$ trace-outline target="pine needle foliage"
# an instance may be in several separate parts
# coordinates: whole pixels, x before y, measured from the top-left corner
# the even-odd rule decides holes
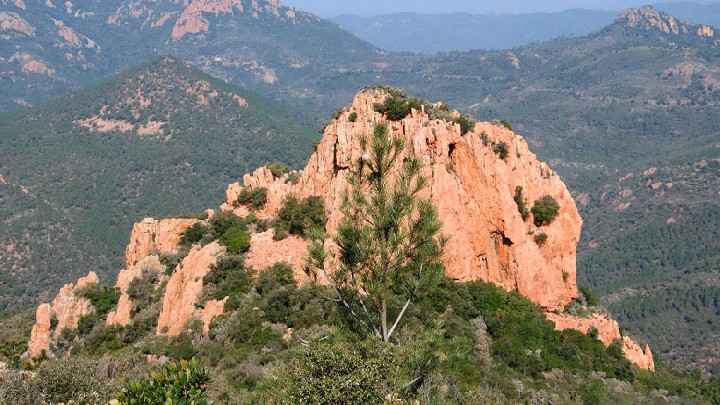
[[[349,184],[341,209],[343,217],[333,238],[338,250],[334,258],[328,260],[330,254],[323,248],[322,237],[316,235],[310,247],[310,268],[325,270],[325,265],[331,262],[334,268],[326,270],[338,302],[363,329],[384,342],[390,341],[410,304],[434,286],[443,273],[441,258],[448,238],[441,234],[442,224],[438,217],[436,206],[419,196],[429,180],[422,173],[422,161],[410,155],[401,161],[407,140],[389,135],[387,124],[375,124],[371,137],[360,136],[360,146],[365,152],[347,178]]]

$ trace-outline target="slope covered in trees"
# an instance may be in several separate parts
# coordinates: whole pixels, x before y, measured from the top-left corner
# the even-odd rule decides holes
[[[0,163],[0,241],[5,248],[0,254],[0,307],[28,305],[74,276],[92,269],[101,274],[110,274],[121,266],[121,255],[133,223],[144,217],[198,212],[222,197],[226,185],[252,168],[280,159],[293,167],[305,160],[312,150],[311,140],[315,136],[299,116],[280,104],[227,85],[173,58],[157,58],[60,100],[21,112],[3,114],[0,120],[0,147],[3,157]]]

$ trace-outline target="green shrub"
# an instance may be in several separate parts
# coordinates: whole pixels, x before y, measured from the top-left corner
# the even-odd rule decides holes
[[[287,228],[285,224],[276,224],[276,225],[273,230],[273,240],[278,241],[285,239],[289,236],[289,233]]]
[[[180,249],[177,254],[161,254],[159,257],[160,262],[165,268],[164,274],[169,276],[173,273],[175,269],[182,261],[187,254],[189,250],[185,249]]]
[[[357,112],[351,112],[348,117],[349,122],[356,122],[358,116]]]
[[[272,172],[273,178],[279,178],[283,176],[285,174],[289,173],[289,169],[287,165],[285,163],[281,162],[272,162],[274,163],[269,163],[264,166],[270,170],[271,174]]]
[[[296,282],[294,277],[292,268],[288,264],[282,263],[278,263],[265,269],[259,273],[255,283],[255,288],[258,293],[263,296],[276,289],[286,286],[296,286]]]
[[[584,298],[588,306],[597,306],[599,305],[599,301],[597,297],[594,292],[592,292],[590,288],[585,286],[580,288],[580,292]]]
[[[534,241],[539,245],[541,246],[545,244],[548,238],[548,236],[546,233],[542,232],[541,232],[534,237]]]
[[[200,222],[197,222],[185,230],[182,235],[179,242],[180,245],[188,247],[200,242],[201,242],[208,230],[208,227],[204,224]]]
[[[52,359],[44,361],[35,371],[35,376],[31,378],[13,373],[9,373],[0,380],[0,403],[18,405],[61,404],[71,404],[86,405],[105,404],[114,391],[110,381],[97,373],[97,360],[79,356],[73,356],[72,358]]]
[[[300,179],[300,175],[299,173],[294,171],[289,174],[285,182],[287,184],[291,184],[295,185],[299,183]]]
[[[300,350],[297,357],[292,361],[289,372],[288,387],[288,403],[300,404],[377,404],[384,403],[383,378],[387,371],[383,369],[383,359],[376,357],[368,356],[357,350],[352,345],[324,341],[311,343],[309,347]]]
[[[493,147],[494,154],[495,152],[501,159],[505,160],[507,157],[509,152],[508,145],[506,142],[502,141],[498,143]]]
[[[100,317],[104,317],[111,309],[115,307],[119,299],[120,295],[119,289],[113,287],[103,286],[101,287],[96,284],[90,284],[79,291],[79,295],[89,300],[95,308],[96,312]]]
[[[511,131],[514,131],[512,126],[511,123],[506,120],[502,119],[504,120],[500,120],[499,122],[502,126]]]
[[[97,313],[89,313],[89,314],[81,316],[78,322],[78,334],[82,335],[86,335],[90,333],[95,325],[100,319]]]
[[[523,220],[526,220],[530,213],[526,205],[525,200],[523,196],[523,187],[519,186],[516,186],[514,197],[514,200],[518,208],[519,213],[520,213]]]
[[[205,298],[208,300],[221,300],[225,297],[230,297],[224,306],[227,311],[236,309],[237,298],[250,290],[253,280],[253,274],[252,270],[245,267],[241,256],[226,256],[219,260],[215,265],[211,267],[211,270],[203,279],[204,290],[209,292]]]
[[[475,122],[470,119],[469,118],[464,116],[459,116],[461,117],[455,118],[452,121],[455,123],[460,125],[461,129],[461,135],[464,135],[473,130],[475,125]]]
[[[84,340],[84,348],[87,353],[93,355],[97,355],[115,351],[124,347],[123,336],[123,327],[119,326],[107,326],[98,321]]]
[[[267,194],[268,190],[264,187],[260,187],[252,190],[245,188],[241,191],[237,201],[241,205],[249,206],[248,207],[253,210],[258,210],[262,209],[265,205],[267,201]]]
[[[133,313],[134,314],[148,307],[151,303],[155,301],[156,297],[154,285],[148,280],[144,278],[135,278],[129,283],[127,292],[135,307]]]
[[[212,381],[209,370],[200,366],[196,358],[190,361],[182,360],[178,362],[172,362],[165,364],[159,372],[153,373],[147,379],[137,382],[128,382],[115,398],[123,405],[137,404],[139,405],[168,404],[206,405],[210,403],[205,399],[208,386]]]
[[[550,224],[556,218],[559,213],[560,207],[557,201],[551,195],[545,195],[540,199],[535,201],[534,205],[531,210],[534,217],[534,224],[539,227],[541,226]]]
[[[287,236],[284,233],[305,237],[307,231],[313,227],[324,228],[327,219],[324,207],[324,202],[322,198],[318,196],[313,196],[300,200],[295,195],[290,195],[284,199],[278,214],[278,218],[275,224],[275,239],[280,240]]]
[[[239,254],[247,252],[249,250],[250,246],[251,235],[246,230],[239,226],[233,226],[226,230],[218,240],[220,244],[226,247],[229,254]]]
[[[397,121],[403,119],[410,113],[412,109],[420,110],[423,101],[417,98],[407,96],[406,92],[400,89],[388,88],[382,88],[389,93],[389,96],[382,104],[378,103],[374,105],[374,110],[384,115],[391,121]]]

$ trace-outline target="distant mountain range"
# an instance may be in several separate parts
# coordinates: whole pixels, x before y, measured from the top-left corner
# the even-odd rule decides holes
[[[594,10],[578,8],[557,12],[514,14],[482,14],[460,13],[438,14],[398,13],[370,16],[342,15],[330,18],[344,29],[380,48],[397,52],[432,53],[455,51],[509,49],[562,37],[587,35],[612,23],[622,11],[618,10]],[[693,23],[715,26],[720,26],[720,4],[702,4],[691,2],[673,2],[669,3],[658,3],[655,7],[660,10]]]
[[[504,15],[459,13],[428,15],[409,13],[392,14],[367,17],[345,15],[331,18],[343,28],[380,48],[400,52],[431,53],[480,49],[509,49],[560,37],[585,35],[611,24],[619,13],[615,11],[596,11],[576,9],[555,13],[509,14]]]

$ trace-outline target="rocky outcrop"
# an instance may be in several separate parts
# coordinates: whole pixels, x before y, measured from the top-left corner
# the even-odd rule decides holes
[[[525,140],[502,126],[490,123],[477,123],[470,133],[461,136],[459,125],[432,119],[425,113],[415,110],[403,120],[390,123],[390,131],[409,140],[406,152],[423,158],[430,181],[425,193],[436,205],[444,224],[443,232],[451,238],[444,259],[447,276],[459,281],[483,280],[495,283],[509,290],[517,290],[547,310],[561,309],[578,295],[575,280],[575,249],[579,238],[582,222],[572,197],[559,177],[530,151]],[[301,198],[316,195],[323,197],[328,214],[327,233],[333,234],[340,219],[341,194],[347,188],[346,175],[363,151],[359,149],[358,136],[372,132],[372,123],[384,121],[382,115],[374,111],[374,104],[383,101],[387,94],[379,90],[369,90],[359,94],[339,118],[326,127],[323,138],[302,174],[298,185],[286,184],[283,178],[275,180],[267,168],[262,168],[243,178],[245,186],[250,189],[264,187],[268,189],[268,204],[256,215],[267,217],[274,216],[286,195],[294,194]],[[549,225],[538,229],[529,219],[524,221],[513,198],[517,186],[522,187],[525,199],[530,203],[545,195],[552,195],[561,205],[559,217]],[[232,206],[242,188],[238,184],[230,186],[227,192],[228,199],[221,209],[243,211]],[[506,144],[509,152],[504,160],[493,151],[493,145]],[[534,234],[543,232],[547,235],[547,242],[541,246],[534,241]],[[352,111],[358,115],[353,123],[347,118]]]
[[[55,298],[52,304],[41,304],[36,311],[36,321],[32,329],[27,351],[24,355],[25,358],[35,358],[44,351],[50,353],[50,337],[57,338],[64,328],[76,329],[81,317],[95,310],[92,305],[86,298],[76,295],[77,291],[91,284],[98,284],[98,276],[93,272],[89,272],[87,276],[79,279],[76,284],[69,283],[62,287]],[[52,318],[58,321],[53,334],[51,323]]]
[[[197,245],[193,247],[187,256],[172,275],[167,285],[163,300],[163,304],[156,330],[157,335],[175,336],[181,333],[188,319],[197,315],[195,307],[203,287],[202,279],[210,270],[210,266],[215,264],[220,255],[224,253],[225,248],[214,242],[202,247]],[[213,313],[217,312],[217,305],[215,304],[214,309]],[[211,319],[209,315],[200,317]]]
[[[662,12],[651,6],[644,6],[638,9],[630,8],[625,10],[619,17],[619,21],[631,27],[646,30],[658,30],[667,34],[678,35],[695,36],[703,38],[714,38],[714,32],[711,27],[703,25],[692,25],[681,19],[677,19],[670,15]]]
[[[194,34],[204,32],[208,32],[210,24],[203,14],[213,14],[217,16],[221,14],[231,14],[235,12],[251,12],[254,17],[258,18],[260,13],[269,13],[279,17],[282,4],[277,0],[252,0],[248,7],[243,0],[194,0],[186,7],[174,25],[172,32],[172,40],[178,40],[188,34]]]
[[[90,301],[83,297],[76,295],[77,291],[91,284],[98,284],[99,281],[97,276],[94,272],[90,272],[86,277],[78,279],[77,285],[67,284],[61,288],[52,305],[52,311],[58,322],[54,332],[54,338],[57,339],[64,328],[76,329],[80,318],[92,312],[94,309]]]
[[[580,317],[564,314],[548,313],[547,318],[555,323],[556,330],[574,329],[586,334],[592,329],[596,330],[598,339],[608,346],[614,341],[621,338],[619,327],[617,321],[607,318],[607,316],[599,314],[593,314],[589,317]]]
[[[41,355],[44,352],[49,352],[49,346],[51,331],[51,318],[52,308],[50,304],[41,304],[36,311],[36,321],[31,331],[30,340],[28,344],[28,349],[25,356],[31,359]]]
[[[172,253],[176,250],[180,239],[184,231],[199,221],[195,219],[172,219],[156,220],[152,218],[146,218],[133,226],[130,243],[126,249],[126,269],[130,268],[143,258],[153,252],[165,254]]]
[[[628,360],[642,369],[653,371],[655,370],[653,355],[648,345],[646,345],[644,349],[628,337],[623,337],[623,347],[622,349],[625,356]]]
[[[256,270],[261,270],[278,263],[286,263],[290,265],[293,271],[296,280],[301,283],[307,281],[307,277],[303,269],[307,252],[308,242],[299,237],[292,235],[282,240],[278,241],[273,241],[273,230],[252,235],[249,252],[246,254],[245,265]]]
[[[666,33],[671,33],[677,35],[681,33],[688,34],[687,24],[685,21],[676,19],[670,15],[663,13],[651,6],[644,6],[638,9],[632,8],[627,9],[620,15],[619,19],[626,22],[627,26],[641,28],[647,30],[654,29],[658,29]]]
[[[46,64],[42,62],[35,60],[31,60],[23,64],[21,71],[26,74],[33,73],[47,75],[49,76],[54,74],[54,70],[48,68]]]
[[[127,326],[131,321],[132,302],[128,293],[128,288],[132,280],[143,277],[143,270],[162,274],[165,267],[161,264],[158,255],[151,255],[144,258],[130,268],[121,270],[115,286],[119,289],[121,294],[115,309],[107,314],[106,325],[114,325]]]
[[[31,37],[35,37],[35,28],[33,27],[17,13],[11,12],[2,11],[0,14],[0,30],[5,31],[14,31],[17,33],[21,33]]]
[[[226,297],[222,300],[214,300],[208,301],[202,309],[196,309],[193,314],[193,316],[201,320],[203,324],[203,332],[206,336],[209,332],[210,326],[212,319],[224,313],[224,307],[228,297]]]
[[[652,371],[655,370],[653,357],[649,347],[646,345],[644,350],[629,337],[621,335],[618,324],[615,320],[609,319],[605,314],[593,314],[588,317],[579,317],[566,314],[547,313],[548,320],[554,321],[556,330],[574,329],[587,334],[591,329],[595,329],[597,333],[597,339],[602,341],[606,347],[618,340],[622,340],[622,352],[628,360],[640,368]]]
[[[697,31],[697,35],[701,37],[713,37],[714,33],[713,29],[709,26],[702,25],[698,27]]]
[[[177,40],[188,34],[192,34],[202,32],[207,32],[209,28],[209,23],[202,13],[223,14],[231,14],[236,7],[239,12],[244,12],[242,0],[194,0],[182,13],[172,30],[172,39]]]

